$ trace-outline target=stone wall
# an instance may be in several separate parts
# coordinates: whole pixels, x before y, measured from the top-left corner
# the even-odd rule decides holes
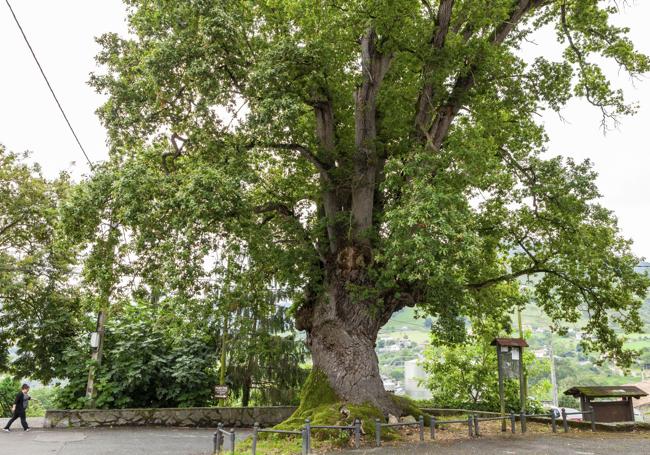
[[[142,409],[88,410],[46,410],[44,427],[55,428],[78,427],[135,426],[165,426],[188,427],[216,427],[218,423],[222,423],[227,427],[252,427],[256,421],[263,427],[273,426],[287,419],[297,408],[292,406],[276,406],[274,407],[223,408],[164,408]]]

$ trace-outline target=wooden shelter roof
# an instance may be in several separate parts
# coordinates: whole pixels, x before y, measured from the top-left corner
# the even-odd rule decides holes
[[[491,343],[492,346],[508,346],[527,347],[529,346],[525,340],[520,338],[495,338]]]
[[[569,389],[564,392],[565,395],[571,395],[575,397],[581,396],[581,395],[589,398],[604,397],[633,397],[637,398],[648,395],[645,391],[635,386],[577,386]]]

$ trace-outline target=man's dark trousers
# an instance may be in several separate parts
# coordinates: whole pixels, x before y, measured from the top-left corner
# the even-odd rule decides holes
[[[13,422],[19,418],[20,418],[22,427],[25,430],[29,428],[26,419],[26,411],[24,410],[15,410],[12,417],[8,422],[5,427],[5,429],[9,429]]]
[[[16,396],[14,404],[14,408],[13,415],[5,427],[5,429],[9,429],[11,425],[16,419],[20,418],[23,429],[26,430],[29,428],[26,419],[26,403],[32,397],[26,397],[22,390]]]

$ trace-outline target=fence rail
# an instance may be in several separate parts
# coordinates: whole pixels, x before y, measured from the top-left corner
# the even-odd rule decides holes
[[[234,428],[229,431],[225,430],[222,423],[219,423],[216,431],[213,437],[214,451],[216,453],[220,453],[226,437],[230,439],[231,453],[234,454],[235,452],[235,441],[236,437]]]
[[[506,422],[510,420],[511,432],[516,434],[516,420],[520,419],[521,433],[527,433],[527,419],[541,417],[550,419],[553,433],[557,433],[557,416],[553,410],[548,414],[527,414],[523,411],[516,415],[513,411],[509,415],[499,416],[482,417],[469,410],[467,419],[449,420],[437,420],[434,416],[430,416],[430,440],[436,440],[436,428],[445,425],[458,424],[467,425],[467,432],[470,437],[477,437],[481,436],[480,427],[480,422],[497,421],[503,421],[502,431],[506,431]],[[302,443],[302,455],[308,455],[311,451],[311,436],[314,430],[333,430],[353,432],[355,449],[360,448],[361,425],[360,419],[355,419],[353,424],[345,426],[311,425],[310,419],[306,419],[304,427],[298,430],[285,430],[266,428],[260,428],[258,423],[254,423],[252,442],[252,454],[256,455],[257,445],[260,433],[270,433],[294,436],[300,436]],[[413,422],[382,423],[379,419],[375,419],[375,446],[381,447],[382,428],[396,428],[412,426],[418,427],[420,441],[424,441],[424,416],[419,416],[418,420]],[[221,453],[226,437],[230,440],[231,453],[235,454],[235,429],[228,430],[224,429],[223,424],[219,423],[217,430],[214,434],[214,453]],[[568,412],[562,407],[561,412],[562,421],[564,432],[568,432],[568,415],[590,415],[591,431],[596,432],[594,408],[590,407],[589,411],[573,412]]]
[[[424,441],[424,416],[419,416],[418,421],[412,422],[384,423],[381,423],[380,419],[375,419],[375,426],[376,446],[379,447],[381,446],[381,428],[401,427],[412,426],[417,425],[419,429],[419,437],[420,441]]]
[[[314,430],[327,430],[350,431],[354,433],[354,444],[356,449],[360,448],[361,423],[359,419],[355,419],[353,424],[348,426],[312,425],[310,419],[306,419],[304,427],[299,430],[292,430],[266,429],[260,428],[258,423],[254,423],[252,442],[252,454],[256,455],[258,438],[259,433],[271,433],[289,435],[297,435],[301,436],[302,448],[302,455],[308,455],[311,451],[311,435]]]

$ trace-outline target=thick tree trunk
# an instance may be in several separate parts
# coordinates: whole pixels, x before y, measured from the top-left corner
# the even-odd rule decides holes
[[[369,403],[376,406],[386,413],[398,414],[397,406],[390,398],[385,390],[380,376],[377,356],[375,352],[375,344],[376,336],[369,336],[361,332],[361,328],[355,331],[350,330],[343,321],[330,321],[326,324],[315,328],[310,332],[309,345],[312,356],[314,368],[318,368],[326,374],[332,387],[342,401],[360,404]]]
[[[339,255],[335,270],[327,274],[325,293],[312,303],[304,306],[299,311],[297,317],[297,328],[307,331],[307,344],[311,352],[314,368],[321,370],[327,377],[331,386],[342,401],[358,404],[372,404],[384,412],[399,415],[400,408],[385,390],[380,375],[375,347],[378,331],[393,311],[385,308],[392,303],[379,304],[373,299],[361,297],[364,293],[352,293],[350,289],[366,288],[372,291],[373,285],[365,279],[365,272],[363,248],[346,247]]]
[[[252,382],[250,377],[248,377],[245,382],[243,386],[242,397],[242,407],[247,407],[249,406],[251,390]]]

